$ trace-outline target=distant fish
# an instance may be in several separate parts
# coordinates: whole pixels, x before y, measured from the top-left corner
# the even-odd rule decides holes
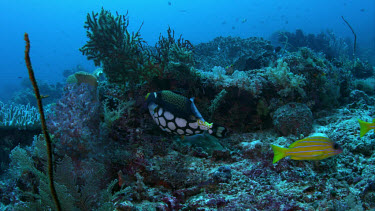
[[[228,22],[224,21],[220,24],[224,25],[227,24],[227,23]]]
[[[287,19],[285,22],[285,24],[288,24],[289,23]]]
[[[234,65],[232,64],[227,66],[226,65],[225,70],[227,75],[232,75],[234,72]]]
[[[171,6],[172,5],[170,1],[168,1],[168,5]]]
[[[271,146],[274,152],[273,164],[277,162],[281,159],[285,157],[290,156],[291,159],[296,160],[320,160],[342,153],[342,150],[338,144],[330,140],[329,138],[321,136],[314,136],[306,138],[297,141],[293,143],[287,148],[281,147],[271,144]]]
[[[363,8],[359,10],[362,12],[364,12],[366,10]]]
[[[18,76],[17,78],[22,79],[23,77],[22,76]]]
[[[233,29],[231,30],[235,30],[235,26],[230,27]]]
[[[241,23],[246,23],[247,21],[246,17],[245,19],[244,17],[241,21]]]
[[[360,125],[360,137],[363,137],[366,133],[372,129],[375,129],[375,120],[374,118],[372,122],[366,122],[359,119],[358,120],[358,121]]]

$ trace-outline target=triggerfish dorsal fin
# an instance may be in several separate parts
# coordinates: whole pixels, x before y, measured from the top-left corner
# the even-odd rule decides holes
[[[286,151],[289,149],[285,148],[271,144],[272,149],[274,153],[273,164],[277,162],[281,159],[285,157],[286,157]]]
[[[180,91],[172,90],[172,92],[179,95],[183,95],[184,94]]]
[[[200,113],[194,103],[194,98],[190,98],[191,104],[191,110],[195,117],[203,121],[203,122],[205,121]]]
[[[358,120],[358,121],[360,125],[360,137],[363,137],[368,131],[372,129],[371,126],[373,123],[366,122],[359,119]]]

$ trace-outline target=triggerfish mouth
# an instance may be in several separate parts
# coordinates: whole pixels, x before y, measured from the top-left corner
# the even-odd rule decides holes
[[[193,98],[189,99],[177,93],[170,91],[165,90],[163,91],[148,93],[146,96],[146,100],[149,111],[152,117],[158,126],[164,131],[174,134],[184,136],[189,136],[193,135],[200,134],[206,131],[210,134],[216,137],[220,138],[225,136],[227,131],[224,127],[214,125],[213,123],[209,123],[205,121],[195,105]]]
[[[287,148],[280,147],[275,145],[271,145],[274,152],[273,164],[277,162],[281,159],[285,157],[290,156],[291,159],[296,160],[320,160],[342,153],[341,147],[336,143],[332,141],[328,138],[323,136],[314,136],[308,137],[297,141],[293,143]]]

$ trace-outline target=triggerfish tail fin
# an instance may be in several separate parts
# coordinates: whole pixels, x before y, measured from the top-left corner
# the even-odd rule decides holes
[[[286,157],[286,151],[289,149],[281,147],[271,144],[271,146],[274,152],[273,164],[277,162],[281,159],[285,157]]]
[[[363,137],[370,129],[371,131],[371,127],[370,127],[372,123],[366,122],[359,119],[358,120],[358,121],[360,125],[360,137]]]
[[[228,131],[225,127],[215,124],[213,124],[212,131],[211,135],[212,135],[218,138],[222,138],[226,136],[227,136]]]

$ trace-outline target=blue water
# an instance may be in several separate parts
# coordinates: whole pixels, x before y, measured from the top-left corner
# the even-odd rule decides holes
[[[352,37],[352,33],[342,20],[340,16],[345,16],[357,33],[359,47],[370,47],[375,48],[375,1],[371,0],[324,0],[306,1],[285,0],[281,1],[271,0],[262,1],[256,0],[191,0],[187,1],[179,0],[149,0],[127,1],[122,0],[110,1],[75,1],[71,0],[59,1],[31,0],[1,0],[0,5],[0,25],[1,29],[0,38],[1,43],[0,52],[0,61],[2,76],[0,80],[0,100],[8,98],[18,88],[22,79],[28,77],[23,58],[24,46],[23,36],[25,32],[29,33],[32,47],[31,52],[33,66],[38,79],[50,82],[62,81],[62,70],[74,68],[78,65],[86,69],[94,70],[93,61],[89,61],[77,50],[86,43],[86,31],[83,27],[87,13],[100,12],[101,7],[123,15],[129,10],[130,23],[129,30],[135,32],[144,21],[141,33],[143,38],[152,45],[157,41],[160,33],[165,33],[168,26],[175,30],[176,35],[182,34],[194,44],[208,41],[218,36],[238,36],[242,37],[261,36],[266,38],[275,31],[284,30],[293,32],[297,29],[301,29],[307,33],[318,33],[329,28],[339,37]]]

